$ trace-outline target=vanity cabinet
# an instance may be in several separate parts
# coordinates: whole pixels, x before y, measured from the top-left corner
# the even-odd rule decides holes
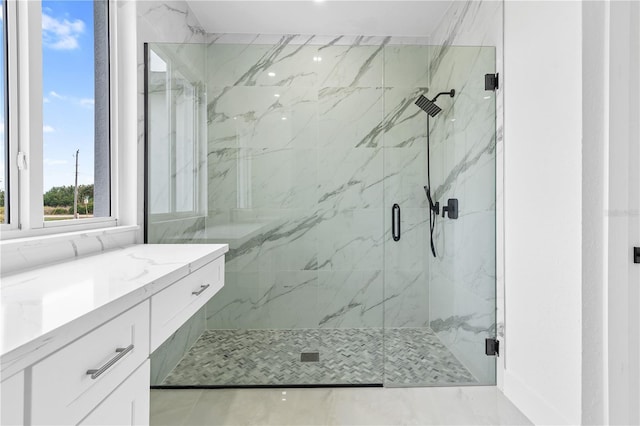
[[[85,417],[149,358],[149,302],[145,301],[70,344],[36,364],[32,367],[31,422],[35,425],[60,424],[76,424]]]
[[[2,401],[0,421],[2,425],[147,425],[149,421],[150,354],[224,286],[224,254],[229,248],[225,245],[180,245],[181,255],[170,245],[142,245],[121,249],[121,253],[111,253],[27,272],[3,279],[3,315],[16,324],[24,317],[10,318],[11,313],[21,312],[21,308],[36,306],[42,311],[34,316],[31,309],[29,320],[39,326],[24,329],[35,334],[28,339],[24,337],[19,345],[14,344],[14,350],[2,353],[2,371],[7,377],[1,383]],[[87,271],[81,282],[56,281],[50,277],[71,277],[69,270]],[[79,290],[91,296],[83,299],[89,305],[85,307],[59,296],[77,294]],[[65,320],[45,331],[53,317],[52,313],[63,316]],[[10,335],[5,333],[4,348],[14,343],[5,338]]]

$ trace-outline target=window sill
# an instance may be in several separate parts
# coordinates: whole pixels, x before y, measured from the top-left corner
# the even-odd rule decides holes
[[[2,275],[13,273],[26,269],[71,259],[137,243],[140,241],[139,234],[140,229],[139,225],[106,227],[102,221],[99,229],[86,229],[79,231],[61,232],[58,226],[55,234],[32,236],[20,238],[7,239],[0,241],[0,254],[2,258],[1,269]]]

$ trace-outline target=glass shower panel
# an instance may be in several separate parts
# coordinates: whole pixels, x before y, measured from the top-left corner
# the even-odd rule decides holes
[[[201,45],[167,44],[154,43],[146,46],[146,117],[147,181],[146,190],[146,242],[153,243],[188,241],[200,229],[204,228],[204,219],[206,215],[207,192],[206,169],[206,126],[205,47]]]
[[[226,382],[212,381],[211,385],[365,384],[382,382],[382,353],[363,355],[363,345],[381,349],[382,309],[381,188],[382,154],[378,146],[358,145],[381,119],[382,56],[375,57],[378,47],[310,46],[286,36],[274,45],[211,44],[208,48],[209,126],[209,211],[206,227],[206,241],[229,243],[225,288],[207,305],[207,334],[229,342],[251,341],[247,354],[234,353],[261,368],[256,375],[238,369]],[[362,362],[368,362],[378,373],[354,374]],[[372,57],[371,71],[360,74],[361,66]]]
[[[224,289],[152,355],[152,384],[166,386],[352,385],[379,384],[394,386],[495,383],[495,361],[484,356],[484,338],[495,334],[495,93],[484,91],[484,74],[495,71],[495,48],[437,47],[389,43],[389,38],[342,44],[341,38],[326,45],[313,45],[303,36],[287,36],[272,44],[224,44],[217,40],[209,44],[149,44],[147,51],[147,243],[229,243]],[[459,199],[459,219],[437,218],[433,233],[438,257],[431,258],[429,211],[424,189],[429,169],[434,197],[443,207],[449,197]],[[423,93],[429,98],[455,88],[455,98],[444,96],[436,100],[443,112],[430,119],[431,168],[427,163],[427,115],[413,103]],[[400,213],[397,242],[392,235],[392,206]]]
[[[480,384],[495,384],[495,359],[484,354],[485,338],[495,336],[495,93],[485,90],[484,75],[495,72],[495,47],[432,46],[425,54],[429,74],[417,80],[388,64],[388,89],[385,98],[387,115],[400,110],[399,126],[392,127],[385,135],[385,250],[385,386],[418,386]],[[421,93],[432,100],[439,92],[456,90],[454,98],[444,94],[434,102],[443,110],[433,118],[412,104]],[[429,207],[423,186],[427,185],[429,168],[434,202],[439,202],[439,212],[434,223],[435,258],[431,253]],[[401,239],[395,242],[391,235],[393,203],[400,205],[401,219]],[[442,210],[450,199],[458,199],[459,215],[457,219],[443,217]],[[427,163],[427,119],[430,125],[430,164]],[[393,51],[386,55],[389,60],[398,56]],[[417,60],[421,55],[415,52],[409,60]]]

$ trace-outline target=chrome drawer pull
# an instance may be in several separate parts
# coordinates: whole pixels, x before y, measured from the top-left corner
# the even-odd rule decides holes
[[[196,291],[192,292],[192,295],[198,296],[204,292],[209,286],[210,288],[210,284],[206,284],[208,285],[201,285],[201,287],[199,291]]]
[[[132,344],[125,348],[116,348],[117,355],[101,367],[98,369],[93,369],[87,370],[86,374],[91,376],[92,379],[96,379],[98,377],[108,369],[111,367],[121,359],[128,353],[134,349],[134,345]]]

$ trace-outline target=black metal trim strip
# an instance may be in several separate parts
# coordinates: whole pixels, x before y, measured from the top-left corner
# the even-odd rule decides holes
[[[321,384],[311,384],[307,385],[303,384],[277,385],[153,385],[149,387],[152,389],[233,389],[289,389],[296,388],[294,389],[303,388],[362,388],[383,387],[383,383],[372,383],[370,384],[331,384],[327,385]]]
[[[144,43],[143,47],[144,53],[144,104],[143,108],[144,120],[144,153],[143,166],[144,170],[143,207],[143,243],[148,244],[149,211],[148,202],[148,187],[149,183],[148,172],[149,162],[148,158],[149,152],[148,143],[149,145],[148,135],[149,131],[148,108],[148,95],[149,83],[148,79],[149,65],[149,47],[148,43]]]

